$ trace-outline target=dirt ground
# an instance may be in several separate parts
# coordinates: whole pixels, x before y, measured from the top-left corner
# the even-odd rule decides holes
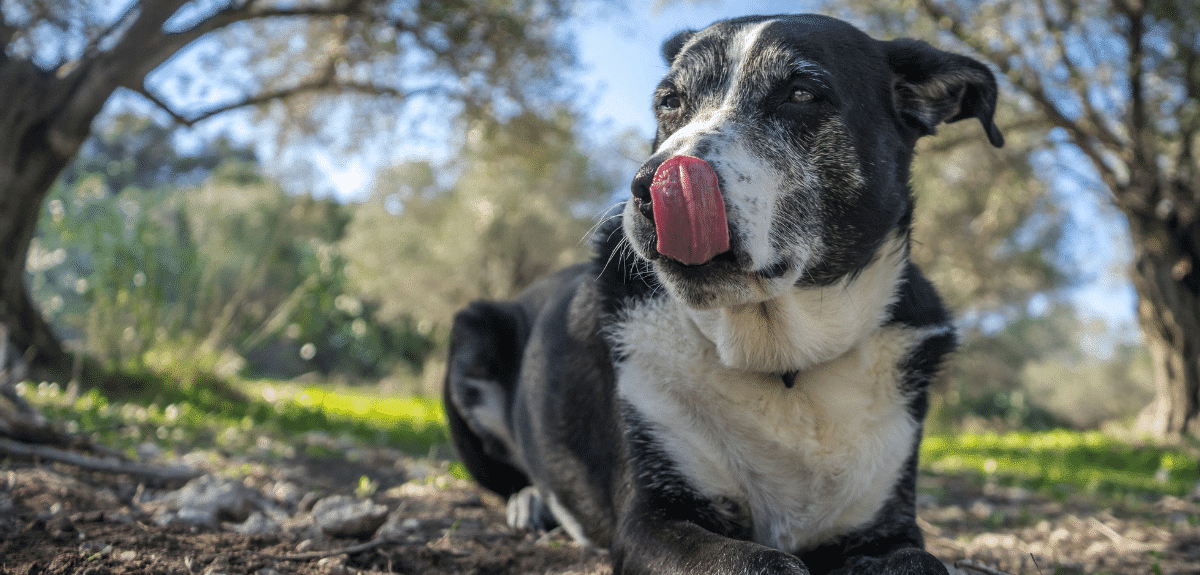
[[[387,506],[397,526],[388,537],[334,538],[299,529],[285,529],[273,534],[244,535],[229,523],[214,527],[160,525],[142,503],[147,492],[170,487],[139,485],[125,476],[86,472],[63,465],[10,460],[0,462],[0,573],[39,575],[62,574],[307,574],[398,573],[422,575],[536,573],[601,575],[611,573],[605,552],[576,546],[560,533],[534,534],[507,528],[500,499],[446,473],[446,462],[411,459],[380,449],[373,456],[353,462],[336,460],[258,462],[207,456],[200,467],[234,478],[299,513],[317,496],[353,494]],[[1057,501],[1020,490],[981,486],[955,477],[922,477],[919,514],[931,551],[950,564],[963,561],[1012,574],[1121,574],[1200,575],[1200,505],[1195,498],[1172,498],[1104,505],[1080,496]],[[958,572],[970,575],[989,571],[967,567]]]

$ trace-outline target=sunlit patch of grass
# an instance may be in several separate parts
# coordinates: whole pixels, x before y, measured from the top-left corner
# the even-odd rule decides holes
[[[200,449],[216,449],[230,453],[252,452],[267,457],[291,457],[299,455],[318,457],[343,455],[347,445],[385,445],[419,456],[449,441],[439,401],[420,397],[392,397],[308,387],[293,393],[285,382],[275,386],[261,383],[208,385],[207,379],[183,384],[166,376],[139,376],[140,388],[117,395],[95,387],[74,397],[55,383],[34,384],[27,382],[18,385],[18,392],[67,432],[85,434],[95,442],[135,456],[138,447],[152,444],[169,455]]]
[[[317,429],[331,431],[339,428],[367,440],[382,440],[411,453],[427,452],[431,447],[446,442],[448,438],[441,402],[434,399],[416,396],[399,397],[382,395],[367,391],[333,390],[312,386],[301,388],[284,384],[259,384],[259,395],[264,403],[281,407],[279,415],[286,430],[299,432]]]
[[[926,437],[921,449],[922,470],[937,474],[970,474],[1005,485],[1014,485],[1060,497],[1070,492],[1118,496],[1138,493],[1184,495],[1196,485],[1200,463],[1195,455],[1182,448],[1163,445],[1126,443],[1098,431],[1077,432],[1066,430],[1054,430],[1043,432],[939,434]]]

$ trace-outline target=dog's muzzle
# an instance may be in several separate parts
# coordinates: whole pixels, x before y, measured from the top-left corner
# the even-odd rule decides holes
[[[656,248],[659,253],[687,265],[705,264],[718,254],[729,251],[729,234],[724,202],[715,171],[706,161],[690,156],[673,156],[658,167],[648,188],[635,182],[634,189],[634,201],[642,215],[651,220],[656,228],[657,240]]]

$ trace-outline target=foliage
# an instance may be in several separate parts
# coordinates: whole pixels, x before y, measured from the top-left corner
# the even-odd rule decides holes
[[[454,311],[473,298],[508,298],[534,280],[558,268],[584,259],[589,248],[585,235],[610,192],[610,181],[596,161],[585,154],[587,144],[576,135],[577,118],[565,110],[550,115],[524,114],[501,123],[478,122],[471,125],[462,150],[444,166],[425,161],[403,164],[382,174],[371,199],[357,206],[347,236],[340,246],[349,259],[348,275],[366,294],[383,302],[383,317],[410,311],[429,324],[448,322]]]
[[[997,149],[990,145],[977,124],[965,122],[941,128],[939,135],[921,140],[912,171],[912,183],[917,197],[912,254],[915,261],[925,269],[949,305],[972,326],[988,313],[1009,313],[1010,308],[1020,308],[1035,294],[1053,293],[1065,285],[1066,276],[1056,253],[1062,239],[1062,216],[1046,199],[1046,184],[1034,177],[1029,155],[1043,133],[1022,129],[1007,107],[996,120],[1005,134],[1005,148]]]
[[[141,371],[175,363],[206,363],[224,377],[245,367],[247,373],[292,376],[309,371],[375,377],[388,372],[397,362],[419,371],[433,344],[429,333],[421,333],[410,317],[383,324],[376,319],[378,304],[355,296],[344,273],[345,259],[337,247],[351,218],[344,207],[332,201],[289,195],[258,173],[257,164],[240,161],[245,151],[220,160],[200,159],[215,167],[199,186],[182,189],[168,183],[153,188],[125,187],[118,196],[111,193],[120,182],[154,183],[133,171],[146,164],[122,163],[119,158],[106,158],[102,149],[82,155],[77,167],[56,186],[29,259],[30,286],[59,332],[80,342],[80,349],[113,369]],[[147,156],[149,165],[180,163],[169,148]],[[151,124],[131,136],[135,142],[143,132],[161,130]]]
[[[12,344],[40,370],[64,379],[72,360],[29,296],[23,280],[27,256],[41,209],[52,186],[87,139],[95,120],[119,92],[121,99],[188,126],[231,110],[253,108],[268,112],[280,136],[272,153],[285,165],[303,143],[344,151],[358,148],[368,130],[391,143],[411,140],[418,130],[400,121],[404,114],[437,110],[436,119],[510,117],[528,109],[548,109],[569,90],[559,75],[572,64],[572,48],[560,25],[570,12],[572,0],[411,2],[400,0],[275,1],[198,3],[181,0],[128,0],[115,5],[87,0],[60,2],[13,0],[0,3],[0,135],[0,241],[8,250],[0,264],[0,319]],[[360,97],[324,99],[315,97],[350,94]],[[300,167],[313,165],[307,149]],[[299,167],[286,173],[306,174]]]
[[[1118,341],[1103,341],[1110,336],[1099,322],[1084,322],[1070,305],[1058,303],[1037,314],[1025,310],[994,333],[968,332],[964,346],[950,363],[940,403],[943,409],[936,412],[940,424],[950,428],[975,427],[1002,428],[1043,430],[1061,426],[1083,429],[1095,428],[1106,421],[1131,417],[1150,399],[1148,357],[1140,346]],[[1098,351],[1108,348],[1104,355],[1083,349],[1082,344],[1090,341]]]

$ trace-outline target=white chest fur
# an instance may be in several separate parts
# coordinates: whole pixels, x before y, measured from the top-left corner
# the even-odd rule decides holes
[[[890,496],[915,439],[918,424],[906,413],[906,402],[898,388],[900,362],[927,333],[896,326],[873,327],[844,353],[800,371],[793,389],[785,388],[777,372],[726,367],[717,343],[705,336],[691,313],[672,299],[646,301],[628,312],[612,333],[626,359],[618,367],[618,393],[655,427],[654,434],[679,471],[705,496],[730,498],[750,510],[756,542],[791,552],[807,549],[869,522]]]

